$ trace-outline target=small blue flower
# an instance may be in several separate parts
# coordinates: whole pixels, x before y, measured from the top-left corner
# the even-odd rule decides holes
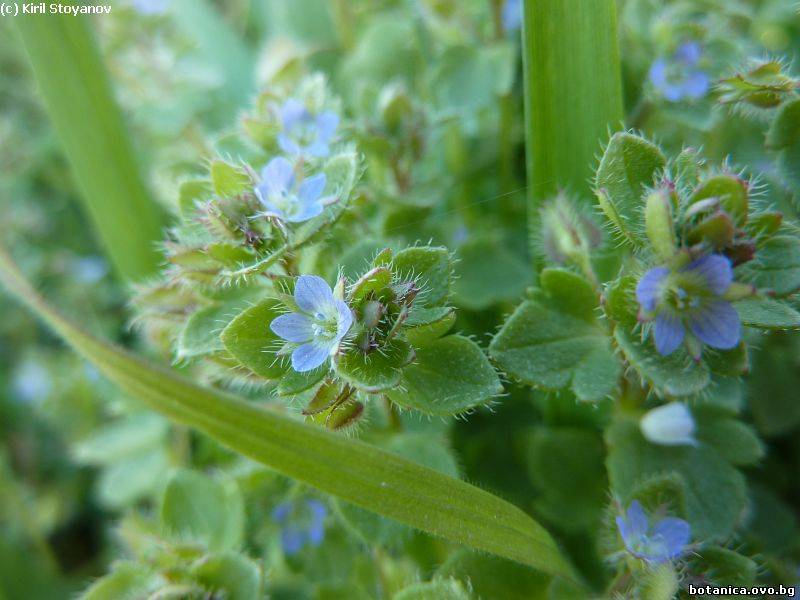
[[[313,499],[306,499],[297,501],[280,503],[273,511],[272,516],[274,521],[281,525],[281,541],[284,552],[288,555],[297,554],[305,545],[319,546],[324,538],[324,522],[327,515],[327,509],[320,501]]]
[[[659,564],[679,557],[684,551],[690,539],[690,526],[685,520],[672,517],[666,517],[656,522],[651,526],[648,518],[639,502],[634,500],[630,505],[624,517],[616,516],[616,523],[620,534],[627,550],[633,555],[650,563]]]
[[[41,363],[31,360],[26,360],[17,367],[13,376],[12,387],[15,394],[22,400],[28,402],[34,402],[43,400],[50,394],[53,388],[51,378],[47,370]]]
[[[502,9],[501,17],[504,31],[509,32],[516,31],[521,27],[522,21],[522,5],[521,0],[505,0]]]
[[[710,87],[710,80],[707,74],[697,66],[702,56],[702,48],[697,41],[688,41],[680,45],[675,51],[671,57],[666,58],[662,57],[655,60],[651,66],[649,74],[650,80],[666,99],[673,103],[686,99],[695,100],[705,95]]]
[[[349,306],[341,299],[335,298],[331,287],[320,276],[304,275],[298,278],[295,289],[294,298],[300,312],[293,312],[276,317],[270,324],[271,331],[288,342],[299,344],[293,351],[291,357],[293,369],[298,372],[310,371],[321,365],[338,350],[341,341],[352,326],[353,316]]]
[[[321,214],[326,205],[334,201],[336,197],[330,196],[322,196],[326,183],[326,176],[323,172],[304,179],[298,185],[292,165],[285,157],[278,157],[271,160],[263,169],[261,173],[261,181],[255,189],[255,193],[260,202],[266,209],[263,214],[276,217],[289,222],[303,222]]]
[[[168,8],[168,0],[132,0],[132,5],[135,10],[144,15],[157,15],[164,14]]]
[[[673,270],[667,267],[656,267],[646,272],[637,285],[636,295],[643,312],[642,320],[655,320],[654,330],[655,344],[659,353],[666,356],[675,351],[683,342],[687,329],[702,343],[717,349],[730,349],[738,345],[741,335],[741,325],[738,313],[724,297],[733,280],[733,270],[730,260],[723,255],[711,254],[698,258],[681,269]]]
[[[311,114],[303,103],[295,99],[289,99],[281,106],[280,115],[282,130],[278,137],[279,146],[285,152],[292,155],[301,155],[313,157],[325,157],[330,153],[329,145],[333,138],[339,123],[339,117],[335,112],[329,111],[322,112],[316,115]]]

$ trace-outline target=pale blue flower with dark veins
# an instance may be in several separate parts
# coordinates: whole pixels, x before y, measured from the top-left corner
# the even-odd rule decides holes
[[[522,21],[522,5],[521,0],[505,0],[502,9],[501,17],[504,31],[509,32],[516,31],[521,27]]]
[[[664,266],[649,269],[640,280],[636,289],[636,296],[642,310],[641,319],[655,321],[653,329],[657,351],[663,355],[668,355],[675,351],[684,340],[687,330],[702,343],[717,349],[730,349],[738,345],[741,335],[741,325],[739,316],[733,305],[723,297],[733,281],[733,269],[729,258],[716,254],[709,254],[696,259],[680,269],[674,270]]]
[[[690,526],[685,520],[672,517],[667,517],[659,520],[651,526],[650,521],[639,502],[635,500],[630,504],[625,516],[616,516],[616,523],[620,534],[628,552],[637,557],[653,564],[660,564],[677,558],[681,556],[690,540]]]
[[[339,123],[339,117],[334,111],[325,111],[315,115],[311,113],[303,103],[295,99],[288,99],[280,109],[280,116],[282,131],[278,137],[278,143],[281,149],[288,154],[315,157],[325,157],[330,153],[329,145],[333,138]]]
[[[288,555],[297,554],[305,545],[319,546],[324,538],[324,522],[327,515],[327,509],[320,501],[313,499],[306,499],[297,501],[280,503],[273,511],[272,516],[275,522],[281,525],[281,542],[284,552]]]
[[[661,57],[655,60],[651,66],[649,76],[652,83],[659,92],[670,102],[676,102],[686,99],[695,100],[705,96],[710,87],[710,77],[697,66],[702,56],[702,47],[697,41],[688,41],[680,44],[671,57]]]
[[[261,173],[261,181],[255,189],[255,194],[265,209],[263,214],[275,217],[290,222],[303,222],[321,214],[325,206],[336,200],[334,196],[322,196],[326,183],[326,174],[320,173],[306,178],[298,183],[292,164],[285,157],[278,157],[271,160],[263,169]]]
[[[329,357],[337,352],[341,341],[348,332],[353,322],[353,314],[344,300],[335,298],[331,287],[320,276],[304,275],[298,278],[295,288],[294,298],[300,312],[292,312],[276,317],[269,326],[273,332],[284,340],[298,345],[291,353],[292,368],[299,373],[312,370],[323,364]]]

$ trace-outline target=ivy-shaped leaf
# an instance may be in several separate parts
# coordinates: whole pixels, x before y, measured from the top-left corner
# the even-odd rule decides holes
[[[230,322],[220,334],[223,345],[240,363],[256,374],[269,379],[276,379],[285,373],[288,369],[286,361],[281,359],[276,353],[284,342],[270,330],[270,322],[285,311],[281,302],[272,299],[268,299],[243,311]]]
[[[490,345],[489,354],[508,374],[524,383],[545,389],[554,390],[569,387],[581,401],[597,401],[611,393],[617,384],[622,368],[611,347],[608,329],[599,322],[596,315],[598,300],[590,284],[577,274],[561,269],[545,269],[540,277],[541,293],[520,305],[503,326]]]
[[[400,406],[417,410],[426,414],[443,416],[463,413],[496,397],[503,389],[498,376],[481,349],[472,341],[459,335],[449,335],[417,349],[414,363],[404,368],[399,386],[387,392],[388,397]]]
[[[667,356],[660,355],[656,350],[651,340],[642,341],[623,327],[615,327],[614,336],[618,346],[630,364],[643,380],[651,384],[656,392],[663,396],[670,397],[686,396],[700,392],[710,383],[709,368],[702,362],[695,362],[682,350]]]

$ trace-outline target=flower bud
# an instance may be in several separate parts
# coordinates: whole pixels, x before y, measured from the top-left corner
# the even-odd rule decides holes
[[[744,72],[737,73],[731,77],[720,81],[719,88],[721,95],[719,100],[723,103],[744,103],[759,109],[767,109],[777,107],[798,85],[798,81],[782,73],[783,65],[777,60],[759,62]]]
[[[601,233],[597,226],[587,217],[579,212],[568,198],[561,195],[545,206],[541,212],[542,239],[543,249],[548,258],[554,262],[561,264],[571,263],[581,265],[585,264],[591,249],[599,245],[601,241]]]
[[[682,402],[672,402],[650,410],[640,421],[640,429],[645,438],[651,443],[661,445],[696,445],[697,442],[694,437],[695,427],[695,422],[690,412]]]
[[[673,221],[671,192],[662,188],[653,191],[647,196],[645,208],[645,222],[647,235],[656,253],[662,260],[667,261],[674,255],[677,246]]]

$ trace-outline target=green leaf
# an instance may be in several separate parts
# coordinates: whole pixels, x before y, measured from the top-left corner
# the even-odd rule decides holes
[[[638,421],[630,418],[620,418],[606,431],[606,440],[609,450],[607,465],[612,492],[619,495],[623,503],[627,505],[640,482],[659,475],[675,472],[682,478],[685,486],[686,516],[691,526],[693,539],[708,541],[727,539],[740,521],[747,502],[747,496],[744,477],[712,447],[704,444],[696,446],[661,446],[648,443],[639,431]]]
[[[429,582],[412,584],[397,593],[393,596],[393,600],[469,600],[471,596],[461,583],[453,579],[446,580],[437,580]]]
[[[643,342],[624,328],[618,326],[613,333],[618,346],[630,364],[634,368],[641,378],[650,384],[660,395],[668,397],[678,397],[694,394],[702,390],[709,384],[710,378],[708,369],[704,363],[698,363],[692,360],[682,351],[676,352],[668,356],[661,356],[656,350],[651,339]]]
[[[459,262],[455,265],[456,278],[453,284],[454,299],[457,305],[472,310],[482,310],[497,302],[504,301],[518,301],[532,281],[531,267],[518,255],[505,248],[501,243],[478,238],[467,242],[458,251]]]
[[[452,415],[462,413],[487,402],[504,390],[497,374],[478,345],[465,337],[451,335],[419,348],[414,363],[404,368],[400,386],[387,392],[390,399],[401,406],[432,415]]]
[[[689,557],[693,572],[702,572],[711,584],[717,586],[749,586],[754,585],[758,574],[758,564],[751,559],[729,549],[716,546],[703,546]]]
[[[739,314],[743,325],[765,329],[800,329],[800,313],[784,303],[770,298],[749,298],[738,301],[733,304]]]
[[[144,566],[130,562],[117,563],[112,572],[95,582],[79,596],[80,600],[132,600],[136,598],[147,597],[159,584],[159,578]]]
[[[611,349],[609,332],[595,319],[594,310],[598,302],[590,285],[577,275],[561,269],[546,269],[541,276],[544,295],[522,303],[506,322],[490,344],[490,354],[503,370],[524,383],[545,389],[554,390],[569,387],[581,401],[597,401],[611,393],[617,384],[622,367]]]
[[[341,355],[335,362],[335,368],[337,375],[358,389],[370,393],[380,392],[396,387],[401,380],[402,368],[414,358],[414,351],[407,342],[397,339],[380,350],[367,354],[357,349],[352,350]]]
[[[631,225],[637,223],[642,216],[644,207],[643,194],[646,187],[653,184],[657,173],[666,167],[666,158],[659,148],[644,138],[625,132],[621,132],[613,135],[605,149],[596,173],[595,184],[596,189],[604,191],[626,229],[631,230]],[[608,218],[615,220],[607,213]]]
[[[75,448],[75,457],[80,463],[96,465],[110,465],[125,457],[150,449],[158,444],[166,438],[169,426],[167,421],[157,415],[145,412],[141,412],[105,425],[102,429],[97,429],[92,436],[78,444]]]
[[[172,468],[169,457],[164,447],[154,447],[126,456],[107,466],[103,469],[96,484],[97,488],[96,494],[102,505],[108,508],[118,510],[146,497],[153,497],[163,484],[164,479]]]
[[[192,571],[193,578],[216,597],[220,596],[228,600],[249,600],[262,597],[262,581],[261,572],[257,564],[242,555],[229,552],[205,557],[197,564],[193,566]]]
[[[488,106],[508,85],[514,66],[514,57],[509,46],[504,44],[495,47],[455,46],[448,47],[436,63],[432,75],[431,88],[435,93],[440,110],[460,112],[467,114]]]
[[[698,426],[697,437],[700,441],[710,444],[727,460],[732,464],[739,466],[753,465],[760,461],[765,453],[763,445],[751,427],[734,418],[724,417],[714,413],[708,414],[698,413],[696,417]]]
[[[753,372],[746,381],[748,403],[752,411],[755,423],[760,433],[766,437],[774,437],[787,434],[800,425],[800,404],[797,400],[797,391],[800,387],[800,336],[789,333],[775,333],[763,337],[760,341],[759,347],[750,349],[753,356]]]
[[[603,307],[608,317],[626,328],[631,328],[635,326],[638,321],[637,317],[639,309],[639,305],[636,299],[635,290],[637,283],[637,278],[632,275],[623,275],[618,279],[609,284],[605,292]]]
[[[245,310],[233,319],[221,332],[220,338],[225,348],[243,365],[258,375],[270,379],[276,379],[285,373],[288,368],[286,361],[276,355],[276,351],[283,345],[283,341],[270,330],[270,322],[285,311],[282,304],[274,299],[267,299],[256,305]]]
[[[749,281],[762,291],[770,291],[778,296],[786,296],[800,289],[800,240],[796,237],[784,235],[779,235],[768,240],[757,252],[757,259],[743,266],[743,270]]]
[[[115,102],[88,18],[50,14],[42,18],[13,19],[18,27],[36,78],[38,89],[81,191],[81,197],[97,232],[118,273],[126,278],[135,280],[156,273],[160,259],[154,242],[161,239],[162,215],[146,189],[118,107]]]
[[[734,220],[738,227],[744,226],[747,221],[749,206],[749,196],[748,185],[746,181],[734,175],[716,175],[706,179],[693,191],[690,202],[694,203],[709,198],[717,198],[721,206]]]
[[[414,345],[423,345],[443,336],[451,329],[456,319],[455,310],[449,307],[436,307],[432,308],[414,307],[404,323],[404,336]]]
[[[228,163],[222,160],[212,160],[210,167],[210,175],[214,191],[216,195],[222,198],[234,197],[240,194],[250,191],[253,187],[253,183],[250,178],[244,170]]]
[[[473,592],[478,598],[512,600],[548,600],[547,591],[550,582],[550,578],[514,563],[497,557],[481,555],[462,548],[451,554],[440,568],[436,571],[437,576],[455,578],[462,581],[469,581]]]
[[[226,304],[207,307],[199,310],[187,319],[179,336],[177,346],[177,358],[182,359],[189,358],[217,352],[224,349],[224,347],[219,335],[236,312],[231,313],[231,306]]]
[[[800,99],[796,98],[785,103],[778,109],[778,113],[772,123],[766,137],[766,146],[777,152],[777,159],[780,170],[784,177],[795,186],[800,185]]]
[[[183,470],[175,474],[168,482],[162,502],[160,516],[163,526],[168,533],[182,542],[194,542],[202,544],[213,552],[224,551],[237,548],[242,542],[244,534],[244,506],[241,494],[234,483],[224,484],[196,471]]]
[[[388,451],[419,464],[453,477],[458,477],[459,471],[453,454],[442,437],[432,436],[428,433],[402,433],[382,442],[381,446]],[[336,506],[345,523],[351,528],[369,545],[398,547],[410,537],[411,530],[402,524],[379,516],[355,505],[344,502],[337,502]]]
[[[528,452],[528,469],[531,480],[541,494],[534,502],[537,512],[566,531],[573,533],[584,531],[595,532],[600,525],[603,510],[606,503],[607,487],[603,462],[603,443],[599,434],[586,429],[563,428],[539,428],[530,436]]]
[[[327,363],[313,370],[300,373],[290,368],[280,379],[277,390],[278,394],[284,396],[290,396],[299,394],[313,387],[322,380],[325,375],[329,372],[330,368]]]
[[[125,391],[171,419],[199,430],[222,444],[278,471],[362,507],[437,536],[522,563],[545,572],[575,579],[574,571],[547,532],[520,509],[476,487],[417,465],[368,444],[298,422],[281,414],[228,394],[201,387],[167,369],[159,367],[89,335],[73,325],[54,310],[33,290],[5,253],[0,253],[0,279],[10,292],[29,307],[82,355]]]
[[[449,295],[453,269],[449,251],[443,247],[410,247],[395,254],[392,260],[393,271],[398,279],[415,280],[422,291],[415,302],[427,307],[436,306],[446,300]]]

